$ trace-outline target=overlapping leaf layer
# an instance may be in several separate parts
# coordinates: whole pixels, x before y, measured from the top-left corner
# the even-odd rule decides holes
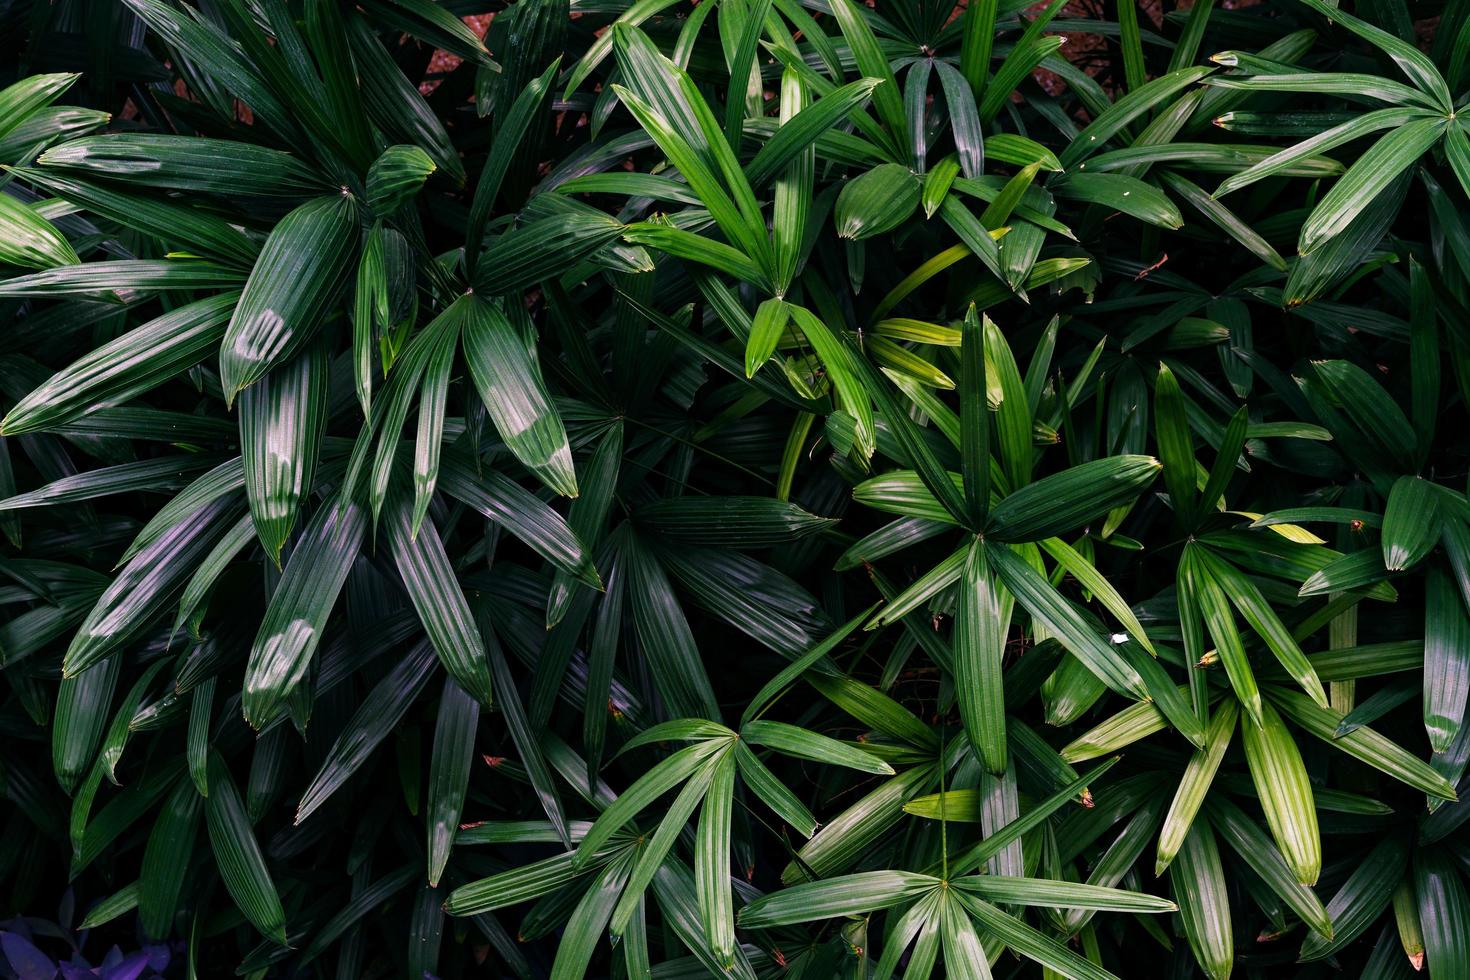
[[[0,915],[0,976],[45,977],[53,959],[101,960],[117,976],[803,978],[1270,976],[1470,977],[1470,504],[1465,495],[1470,374],[1470,3],[1278,1],[1245,7],[932,0],[23,0],[0,4],[0,317]]]

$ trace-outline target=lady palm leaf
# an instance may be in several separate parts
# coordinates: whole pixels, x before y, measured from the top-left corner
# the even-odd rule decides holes
[[[0,364],[0,901],[0,968],[24,976],[93,967],[164,975],[172,954],[250,974],[602,976],[1134,976],[1139,964],[1218,977],[1259,970],[1467,973],[1465,620],[1470,611],[1470,509],[1462,488],[1470,244],[1465,11],[1411,5],[1163,8],[1158,19],[979,2],[525,1],[506,6],[429,0],[264,0],[248,5],[132,0],[117,5],[27,4],[1,44],[12,68],[0,93],[0,301],[10,326]]]

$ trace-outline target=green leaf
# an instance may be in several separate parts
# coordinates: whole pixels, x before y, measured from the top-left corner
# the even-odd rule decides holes
[[[563,844],[570,847],[571,841],[562,804],[539,738],[531,727],[514,686],[513,679],[490,620],[488,606],[482,602],[479,607],[479,632],[484,642],[494,686],[503,691],[500,704],[514,743],[547,818],[560,835]]]
[[[235,140],[128,131],[83,137],[48,149],[36,161],[43,167],[121,181],[131,186],[206,193],[260,197],[305,197],[333,189],[328,180],[286,152]]]
[[[987,317],[982,319],[985,336],[985,366],[988,390],[998,384],[1000,400],[996,415],[997,448],[1013,488],[1023,488],[1030,483],[1033,470],[1033,412],[1010,346],[998,328]],[[1024,515],[1024,499],[1012,502],[1007,509],[1004,501],[996,509],[1013,511],[1020,506]],[[992,523],[998,519],[991,514]],[[988,376],[993,372],[994,382]]]
[[[1082,464],[1042,478],[1011,493],[991,508],[987,536],[1002,541],[1030,541],[1052,537],[1072,531],[1106,514],[1115,507],[1132,502],[1157,476],[1162,465],[1154,457],[1131,455],[1108,457]]]
[[[1204,513],[1216,508],[1235,472],[1250,429],[1246,409],[1243,405],[1231,418],[1221,438],[1215,462],[1211,468],[1204,488],[1201,492],[1200,511]]]
[[[1204,548],[1190,549],[1195,571],[1218,584],[1254,632],[1261,637],[1290,676],[1322,707],[1328,707],[1328,698],[1315,671],[1290,631],[1272,608],[1254,582],[1231,565]]]
[[[1122,696],[1146,701],[1148,696],[1141,677],[1081,615],[1071,603],[1063,597],[1029,564],[1006,546],[986,544],[988,562],[998,578],[1026,611],[1107,686]]]
[[[605,31],[591,44],[582,58],[570,72],[563,98],[569,97],[612,51],[616,32],[611,29]],[[615,23],[636,26],[673,4],[676,0],[636,0],[618,15]]]
[[[991,574],[986,558],[984,542],[978,539],[971,542],[960,578],[954,637],[954,664],[956,697],[967,736],[982,765],[991,773],[1004,773],[1007,765],[1005,705],[1003,695],[1002,670],[1011,603]]]
[[[834,208],[834,220],[838,236],[844,239],[861,240],[887,233],[902,224],[918,206],[921,190],[920,182],[902,165],[890,163],[873,168],[844,185]]]
[[[1007,181],[1000,191],[987,206],[981,217],[981,222],[986,228],[997,229],[1004,226],[1025,200],[1027,190],[1031,188],[1041,168],[1041,161],[1037,160],[1023,167]]]
[[[1146,894],[1071,882],[1032,878],[1021,878],[987,874],[963,877],[955,881],[955,887],[989,901],[1009,905],[1073,909],[1089,909],[1151,913],[1176,911],[1174,902]]]
[[[887,695],[873,687],[852,678],[822,673],[808,673],[805,680],[835,705],[872,729],[894,739],[931,751],[938,748],[939,741],[933,730],[910,711]],[[829,653],[844,633],[859,617],[829,637],[822,645]]]
[[[561,61],[558,57],[538,78],[531,80],[518,95],[500,122],[490,155],[476,185],[466,229],[466,267],[473,269],[484,238],[485,226],[515,154],[530,128],[536,114],[542,110]]]
[[[1402,206],[1409,184],[1409,175],[1406,171],[1383,193],[1379,195],[1339,234],[1329,239],[1316,251],[1302,255],[1292,267],[1282,294],[1282,305],[1288,309],[1312,302],[1328,289],[1340,282],[1358,266],[1381,239]],[[1428,179],[1421,171],[1421,179]]]
[[[1286,172],[1299,163],[1372,133],[1405,125],[1415,120],[1428,118],[1433,114],[1427,109],[1395,107],[1375,110],[1358,115],[1339,125],[1328,128],[1289,148],[1277,152],[1224,179],[1212,195],[1218,198],[1274,174]]]
[[[836,519],[818,517],[794,504],[769,498],[748,496],[665,497],[638,509],[634,515],[635,522],[673,541],[745,549],[753,549],[791,542],[833,528]]]
[[[1321,844],[1311,786],[1296,743],[1275,710],[1268,702],[1262,705],[1262,719],[1259,725],[1247,723],[1242,728],[1245,755],[1272,834],[1298,881],[1306,885],[1315,884],[1321,870]]]
[[[1224,873],[1214,835],[1207,823],[1196,822],[1186,836],[1170,871],[1170,878],[1186,938],[1197,963],[1211,980],[1222,980],[1230,975],[1235,959],[1231,910]]]
[[[784,723],[766,720],[752,720],[741,727],[741,738],[749,744],[763,746],[784,754],[871,773],[891,775],[894,771],[890,765],[862,750],[804,729]]]
[[[79,925],[78,929],[93,929],[110,922],[138,907],[140,897],[141,883],[136,882],[126,886],[94,905]]]
[[[893,907],[920,897],[941,885],[940,880],[928,875],[892,870],[855,873],[827,880],[801,884],[757,899],[740,910],[739,924],[748,929],[769,928],[837,916],[870,912]]]
[[[1403,835],[1393,834],[1380,841],[1373,849],[1360,859],[1326,907],[1332,925],[1331,938],[1327,939],[1316,933],[1306,936],[1299,959],[1309,962],[1325,958],[1358,938],[1387,908],[1394,889],[1406,868],[1407,843]]]
[[[957,898],[943,894],[940,899],[942,914],[940,922],[940,935],[947,971],[950,976],[967,980],[986,980],[990,975],[987,955],[977,930]]]
[[[1230,90],[1349,95],[1360,98],[1365,97],[1399,105],[1410,104],[1430,109],[1435,109],[1433,99],[1414,88],[1377,75],[1354,73],[1320,72],[1276,72],[1271,74],[1244,76],[1218,76],[1205,80],[1206,85]]]
[[[1037,542],[1038,546],[1055,560],[1058,566],[1071,576],[1114,616],[1125,628],[1129,638],[1136,641],[1153,656],[1157,654],[1143,627],[1124,598],[1118,594],[1110,581],[1089,561],[1076,550],[1059,538],[1048,538]]]
[[[1429,850],[1417,853],[1414,860],[1414,884],[1419,922],[1423,933],[1425,954],[1431,970],[1451,975],[1470,968],[1470,942],[1459,925],[1470,912],[1470,900],[1462,875],[1443,851]]]
[[[1105,146],[1110,139],[1142,115],[1161,105],[1177,93],[1198,81],[1212,70],[1208,67],[1191,67],[1172,71],[1148,82],[1124,95],[1094,118],[1092,122],[1074,137],[1059,157],[1061,164],[1069,169]]]
[[[931,218],[939,209],[949,192],[959,172],[959,163],[955,155],[948,155],[932,166],[925,175],[921,191],[921,203],[926,219]]]
[[[34,112],[0,138],[0,159],[28,160],[52,145],[102,129],[110,121],[111,115],[102,111],[71,106],[51,106]]]
[[[1168,727],[1168,720],[1153,702],[1141,701],[1118,712],[1077,737],[1060,750],[1061,757],[1070,764],[1099,757],[1119,750]]]
[[[186,746],[186,757],[191,781],[200,797],[208,797],[208,779],[207,770],[209,749],[210,727],[212,717],[216,678],[211,676],[194,687],[190,703],[190,710]]]
[[[1238,702],[1228,698],[1213,713],[1205,736],[1206,746],[1193,754],[1185,769],[1159,834],[1154,874],[1160,877],[1178,853],[1194,822],[1200,806],[1204,803],[1215,775],[1233,736],[1239,713]]]
[[[874,104],[894,146],[904,146],[901,136],[906,130],[906,117],[899,88],[887,58],[883,53],[869,24],[852,0],[832,0],[831,9],[851,52],[859,72],[864,76],[884,82],[873,91]]]
[[[21,79],[0,90],[0,136],[5,136],[17,128],[35,113],[61,96],[80,77],[80,73],[50,73],[33,75]]]
[[[965,250],[976,256],[997,279],[1002,279],[998,248],[991,231],[957,196],[951,195],[945,198],[939,209],[941,217],[960,239]],[[999,350],[998,346],[992,349]]]
[[[482,251],[474,268],[473,283],[476,294],[493,297],[511,295],[561,275],[591,254],[617,240],[627,230],[623,224],[602,213],[577,211],[555,213],[529,221],[496,238]],[[477,300],[477,306],[487,305]]]
[[[901,819],[905,802],[934,785],[934,768],[921,766],[909,769],[884,782],[826,822],[818,832],[797,851],[795,858],[782,872],[782,882],[788,885],[807,880],[812,875],[829,877],[845,870],[867,854],[873,843]]]
[[[612,861],[598,873],[573,910],[559,941],[556,958],[550,975],[557,980],[572,980],[583,975],[621,895],[625,895],[632,864],[630,855]]]
[[[436,165],[457,183],[463,184],[465,176],[463,163],[439,116],[419,92],[418,81],[409,79],[367,23],[365,18],[353,12],[346,16],[349,43],[354,62],[358,68],[357,79],[363,104],[370,119],[393,143],[409,143],[419,146],[432,158]]]
[[[1065,38],[1054,36],[1032,37],[1016,43],[994,76],[984,87],[984,95],[979,107],[980,119],[987,123],[993,122],[996,116],[1019,86],[1045,61],[1057,53],[1065,42]]]
[[[1263,724],[1263,704],[1255,675],[1247,658],[1227,595],[1225,587],[1191,542],[1187,547],[1181,562],[1187,563],[1190,586],[1202,620],[1215,644],[1216,651],[1229,679],[1230,684],[1252,722],[1258,726]]]
[[[1072,173],[1054,186],[1057,196],[1098,206],[1123,213],[1160,228],[1175,230],[1184,227],[1184,220],[1176,205],[1155,187],[1133,177],[1110,173]]]
[[[276,717],[293,691],[305,680],[315,649],[320,643],[328,618],[356,558],[367,527],[366,514],[358,505],[334,497],[319,508],[294,548],[267,607],[250,652],[241,704],[247,721],[258,730]]]
[[[1263,236],[1229,209],[1192,182],[1174,173],[1166,172],[1162,174],[1163,182],[1176,194],[1188,202],[1204,216],[1264,263],[1281,272],[1287,272],[1287,262]]]
[[[1430,482],[1414,476],[1402,476],[1393,484],[1383,518],[1381,537],[1384,567],[1391,572],[1402,571],[1420,562],[1440,539],[1440,524],[1437,489]]]
[[[658,53],[641,33],[629,28],[617,28],[620,63],[636,86],[633,91],[616,85],[614,91],[694,190],[729,240],[766,272],[770,271],[769,243],[753,191],[708,106],[686,73]]]
[[[1362,549],[1362,550],[1338,557],[1311,574],[1302,584],[1298,594],[1303,597],[1326,593],[1362,589],[1384,582],[1389,574],[1383,565],[1381,552],[1376,549]]]
[[[1439,140],[1446,124],[1441,119],[1419,119],[1399,126],[1369,148],[1320,201],[1302,226],[1298,243],[1299,251],[1304,254],[1314,251],[1330,238],[1344,232],[1355,217],[1362,213],[1379,194],[1384,192],[1397,176],[1412,165]]]
[[[737,744],[735,751],[735,758],[744,785],[804,838],[810,838],[817,828],[817,821],[791,790],[745,746]]]
[[[13,510],[79,502],[131,491],[157,491],[170,489],[178,485],[189,473],[210,465],[217,457],[199,454],[180,457],[165,457],[109,466],[61,478],[36,490],[6,498],[0,502],[0,510]]]
[[[960,438],[962,479],[967,510],[972,520],[982,525],[987,518],[990,499],[990,420],[985,396],[986,382],[985,333],[986,329],[973,305],[967,310],[963,324],[960,357]]]
[[[773,297],[762,302],[753,318],[751,332],[746,344],[745,357],[745,372],[747,378],[753,377],[758,369],[772,357],[785,330],[789,317],[789,308],[783,300]]]
[[[646,245],[672,256],[705,265],[767,291],[772,288],[768,277],[746,253],[717,241],[656,220],[627,226],[621,230],[623,239],[632,245]]]
[[[227,568],[256,537],[256,531],[248,514],[236,522],[202,561],[186,586],[179,602],[179,609],[173,624],[173,632],[178,633],[186,628],[197,635],[200,621],[205,614],[208,601],[220,577]]]
[[[357,243],[357,205],[349,194],[314,199],[292,211],[273,229],[255,263],[220,347],[220,378],[229,402],[242,391],[304,347],[315,335],[345,285]]]
[[[547,528],[530,534],[518,533],[520,537],[558,567],[547,604],[547,625],[553,628],[566,614],[573,592],[574,578],[594,587],[601,587],[596,569],[583,549],[583,541],[595,543],[600,539],[616,491],[624,444],[624,429],[621,423],[611,425],[598,444],[584,472],[586,491],[571,503],[566,520],[567,533],[564,540],[560,532],[560,516],[548,508],[535,507],[531,502],[540,503],[536,498],[523,494],[523,501],[516,507],[507,509],[513,520],[524,513],[544,516]],[[549,548],[550,540],[558,541],[559,549]],[[508,489],[521,490],[518,486],[505,481]],[[549,539],[546,545],[539,542],[540,538]],[[554,557],[561,552],[567,557]]]
[[[74,793],[83,776],[91,769],[106,727],[106,721],[122,665],[122,658],[113,656],[62,681],[57,694],[52,732],[52,763],[57,780],[68,794]]]
[[[1457,178],[1462,189],[1470,184],[1470,138],[1464,130],[1463,125],[1449,127],[1446,131],[1443,145],[1446,158]]]
[[[431,0],[364,0],[363,8],[375,18],[411,36],[430,42],[433,47],[445,49],[464,59],[477,62],[498,71],[484,44],[471,27],[449,10]]]
[[[780,176],[782,170],[792,164],[810,147],[820,144],[822,137],[829,136],[836,125],[850,115],[859,116],[871,124],[871,117],[862,116],[860,108],[880,83],[877,79],[864,78],[821,93],[820,97],[789,118],[784,120],[745,167],[746,176],[753,187],[759,189]],[[809,84],[799,70],[788,65],[787,69]],[[752,120],[746,120],[746,130],[752,129]]]
[[[1425,584],[1423,703],[1422,713],[1431,748],[1437,753],[1448,750],[1464,725],[1470,690],[1470,624],[1464,603],[1447,575],[1436,569],[1430,571]]]
[[[0,193],[0,261],[8,265],[40,270],[75,265],[81,261],[64,235],[31,207],[9,194]]]
[[[665,793],[686,780],[705,765],[727,742],[723,740],[705,740],[678,750],[649,769],[602,812],[572,855],[578,869],[585,867],[614,834]]]
[[[695,845],[695,874],[700,914],[711,949],[722,962],[733,966],[736,946],[734,910],[730,883],[731,867],[731,814],[733,806],[736,763],[734,755],[725,755],[719,763],[703,800]]]
[[[132,299],[165,290],[230,289],[239,288],[247,278],[239,270],[209,262],[190,259],[144,260],[124,260],[92,262],[60,267],[0,281],[0,298],[53,298],[78,296],[110,301],[120,297]]]
[[[211,848],[226,890],[243,916],[264,936],[282,945],[287,943],[285,915],[279,895],[251,826],[242,800],[224,761],[217,753],[211,752],[209,766],[209,795],[205,805],[205,814]]]
[[[446,913],[457,916],[464,916],[481,914],[539,897],[555,890],[575,880],[595,867],[580,867],[574,864],[574,853],[563,853],[518,867],[463,885],[451,892],[444,906]]]
[[[64,676],[76,676],[121,646],[167,607],[182,588],[197,563],[207,555],[227,529],[234,504],[226,499],[206,504],[159,535],[157,539],[136,554],[101,595],[76,632],[64,657]]]
[[[1053,172],[1061,172],[1063,168],[1060,162],[1052,152],[1037,142],[1021,135],[1006,133],[994,133],[985,139],[985,152],[991,159],[1021,167],[1028,166],[1033,163],[1040,163],[1041,169]]]
[[[709,677],[701,660],[693,634],[663,569],[644,544],[634,543],[621,555],[629,570],[628,593],[635,632],[653,670],[655,685],[672,712],[681,717],[719,718],[719,712]]]
[[[437,711],[425,812],[427,826],[428,880],[431,887],[436,887],[445,870],[460,822],[472,768],[481,705],[451,678],[446,677]]]
[[[182,889],[193,855],[205,802],[190,781],[179,781],[163,806],[150,833],[144,853],[137,895],[138,919],[145,935],[158,940],[169,936],[182,898]]]
[[[364,766],[376,748],[400,722],[424,688],[433,672],[434,660],[430,644],[420,643],[395,663],[393,667],[362,700],[327,753],[325,759],[297,805],[295,823],[301,824]],[[210,799],[213,803],[213,782]]]
[[[396,493],[385,522],[385,539],[388,552],[393,558],[409,597],[441,663],[466,692],[484,705],[491,704],[491,680],[484,644],[475,624],[474,617],[448,558],[436,527],[428,521],[414,534],[411,525],[410,503],[405,495]]]
[[[426,361],[419,392],[419,409],[412,475],[414,490],[411,533],[417,534],[426,516],[436,488],[439,474],[450,375],[458,340],[458,330],[451,323],[434,335],[432,345],[426,353]]]
[[[555,492],[575,498],[578,489],[569,446],[560,416],[550,401],[531,340],[518,330],[500,309],[469,294],[455,301],[447,312],[461,319],[466,359],[475,385],[502,439],[518,460]]]
[[[984,929],[1001,940],[1018,953],[1041,964],[1050,971],[1073,980],[1109,980],[1113,975],[1078,955],[1059,942],[1000,909],[960,891],[955,891],[954,895],[975,918]]]
[[[778,294],[783,295],[790,287],[800,266],[813,193],[816,155],[815,145],[808,145],[793,156],[782,174],[777,177],[773,193],[772,228],[773,278]],[[788,69],[782,75],[780,95],[780,126],[777,137],[786,131],[800,135],[804,122],[802,114],[807,107],[806,92],[800,78]],[[753,374],[751,344],[747,349],[747,375]],[[768,352],[757,360],[763,361],[769,356]],[[755,160],[747,170],[755,168]]]
[[[1337,730],[1341,715],[1332,710],[1319,707],[1303,696],[1289,691],[1272,691],[1273,702],[1289,719],[1310,733],[1386,774],[1431,796],[1447,800],[1455,799],[1454,787],[1425,763],[1366,725],[1339,737]]]
[[[187,208],[139,195],[122,193],[103,185],[68,177],[63,174],[26,169],[13,171],[19,176],[100,217],[146,234],[154,235],[232,266],[247,268],[253,264],[259,252],[259,245],[225,220],[196,208]]]
[[[402,144],[389,147],[380,154],[368,171],[366,187],[367,203],[375,215],[390,216],[416,195],[436,168],[431,158],[417,146]]]
[[[843,342],[827,323],[803,307],[789,305],[788,310],[795,325],[806,338],[825,365],[840,398],[842,407],[856,420],[856,443],[862,455],[869,456],[876,437],[873,419],[873,403],[888,393],[875,391],[881,384],[865,360],[848,344]]]
[[[243,392],[239,400],[240,434],[247,500],[258,537],[269,556],[279,563],[279,555],[296,521],[302,501],[312,487],[317,458],[326,421],[329,368],[326,346],[319,342],[268,373],[260,382]]]
[[[1022,816],[993,831],[985,840],[952,859],[951,865],[955,874],[965,873],[983,864],[1046,820],[1053,814],[1075,799],[1087,785],[1095,782],[1119,761],[1117,757],[1096,767],[1089,773],[1079,778],[1044,800]],[[923,814],[918,805],[923,801],[916,800],[905,807],[905,811]]]
[[[1329,939],[1333,936],[1333,925],[1327,911],[1311,889],[1300,883],[1272,843],[1253,820],[1232,803],[1217,794],[1207,803],[1207,811],[1214,829],[1262,880],[1277,895],[1313,929],[1317,937]]]
[[[559,573],[594,588],[599,588],[601,584],[589,553],[581,539],[564,518],[535,495],[496,470],[487,470],[477,473],[473,465],[458,453],[451,451],[442,459],[437,486],[444,492],[505,529],[552,564]],[[593,475],[601,472],[593,465]],[[574,508],[585,496],[573,503]]]
[[[1448,110],[1452,105],[1449,89],[1432,60],[1414,45],[1400,38],[1320,0],[1300,0],[1306,5],[1328,19],[1329,23],[1340,24],[1369,42],[1389,56],[1413,83],[1435,99],[1441,108]]]

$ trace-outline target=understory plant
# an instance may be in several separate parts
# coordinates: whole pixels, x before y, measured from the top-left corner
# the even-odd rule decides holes
[[[1470,2],[1271,0],[1250,5],[908,0],[0,0],[0,977],[804,978],[1470,976],[1470,500]]]

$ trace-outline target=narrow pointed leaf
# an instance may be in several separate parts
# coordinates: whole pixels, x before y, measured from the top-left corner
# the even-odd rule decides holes
[[[291,212],[274,228],[255,263],[221,345],[220,376],[228,401],[300,350],[312,339],[343,289],[357,246],[357,204],[348,194],[315,199]]]
[[[528,469],[558,494],[576,497],[578,489],[566,435],[560,417],[547,394],[532,344],[496,306],[468,294],[455,302],[463,319],[463,340],[471,377],[505,445]]]

